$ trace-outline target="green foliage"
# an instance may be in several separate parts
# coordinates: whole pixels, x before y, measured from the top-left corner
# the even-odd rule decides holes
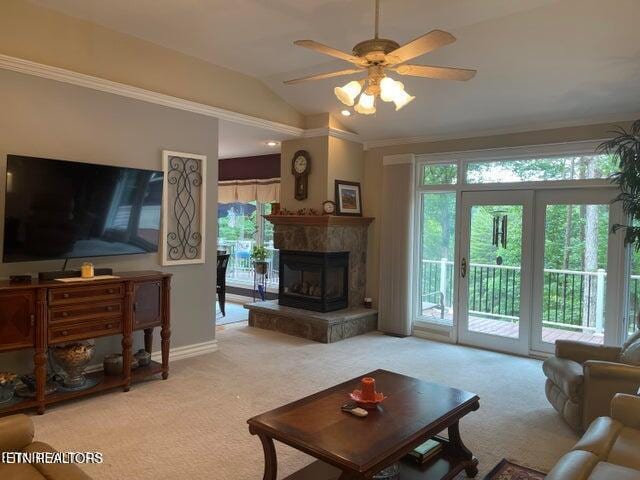
[[[426,164],[423,169],[423,185],[453,184],[457,183],[457,165],[453,164]]]
[[[269,254],[266,248],[262,246],[258,245],[257,245],[253,247],[250,257],[253,261],[258,262],[263,262],[268,258]]]
[[[637,225],[640,220],[640,120],[636,120],[629,131],[619,127],[614,131],[616,136],[598,147],[598,151],[613,155],[618,161],[619,171],[611,175],[612,181],[619,185],[621,192],[615,201],[622,202],[623,211],[631,217],[631,225],[625,225],[617,224],[612,227],[614,232],[621,229],[625,230],[625,243],[634,245],[638,252],[640,248],[640,229]]]

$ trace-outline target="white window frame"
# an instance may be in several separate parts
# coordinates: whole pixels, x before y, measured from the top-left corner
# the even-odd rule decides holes
[[[563,180],[556,180],[498,183],[467,183],[466,174],[468,163],[474,163],[507,160],[515,160],[538,159],[546,157],[592,155],[596,154],[596,149],[605,139],[594,140],[490,149],[423,154],[416,154],[415,177],[414,258],[421,259],[421,224],[422,206],[421,197],[423,192],[456,192],[456,200],[454,273],[461,257],[458,235],[461,231],[462,211],[461,198],[462,192],[473,191],[568,189],[613,188],[609,179]],[[459,280],[458,275],[454,275],[453,296],[453,325],[437,322],[428,321],[420,315],[418,301],[413,302],[413,325],[423,336],[440,339],[447,335],[451,342],[458,342],[458,328]],[[621,343],[627,330],[626,320],[628,305],[628,285],[630,249],[625,246],[614,259],[620,266],[617,270],[619,288],[616,295],[622,308],[615,314],[618,318],[615,338],[610,338],[610,343]],[[426,164],[448,164],[458,165],[457,180],[456,184],[422,185],[422,167]],[[420,284],[420,269],[413,269],[413,293],[419,292]],[[432,331],[434,335],[427,334],[425,330]]]

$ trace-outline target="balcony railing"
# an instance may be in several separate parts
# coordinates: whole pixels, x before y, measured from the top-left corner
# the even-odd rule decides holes
[[[224,250],[230,255],[227,270],[227,282],[253,285],[254,277],[254,269],[253,262],[250,257],[254,245],[254,241],[228,241],[220,240],[218,243],[218,250]],[[268,264],[268,284],[278,285],[279,277],[278,271],[279,267],[279,251],[269,246],[265,246],[269,256],[266,260]]]
[[[604,333],[604,305],[606,285],[606,271],[602,269],[592,272],[551,269],[544,269],[544,280],[542,321],[545,327],[587,331],[598,334]],[[515,321],[519,318],[521,273],[520,267],[470,263],[468,272],[469,292],[469,313],[509,321]],[[452,312],[453,290],[453,261],[442,260],[422,260],[421,283],[421,296],[423,312],[436,310],[443,319],[446,311]],[[634,319],[640,306],[640,275],[632,275],[630,281],[630,299],[629,318]],[[630,333],[635,327],[635,322],[631,320],[629,324]]]

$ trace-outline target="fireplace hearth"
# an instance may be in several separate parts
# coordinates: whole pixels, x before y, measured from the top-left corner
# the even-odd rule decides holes
[[[280,250],[280,263],[279,304],[285,306],[320,312],[329,312],[346,308],[349,303],[348,294],[349,276],[349,252],[312,252]]]

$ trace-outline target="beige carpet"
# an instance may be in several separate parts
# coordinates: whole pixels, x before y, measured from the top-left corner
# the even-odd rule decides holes
[[[169,381],[149,381],[136,386],[128,393],[116,392],[54,407],[41,417],[35,416],[36,436],[63,450],[104,452],[105,464],[97,466],[85,466],[85,470],[96,479],[225,479],[262,479],[263,458],[259,441],[248,433],[245,421],[251,416],[377,368],[383,368],[472,391],[481,396],[481,408],[464,419],[461,427],[463,438],[480,460],[480,478],[504,457],[546,472],[576,440],[575,436],[546,402],[540,361],[412,338],[400,339],[373,333],[330,345],[323,345],[238,324],[218,328],[219,351],[208,355],[175,362]],[[278,446],[279,479],[310,462],[310,458],[285,446]]]

